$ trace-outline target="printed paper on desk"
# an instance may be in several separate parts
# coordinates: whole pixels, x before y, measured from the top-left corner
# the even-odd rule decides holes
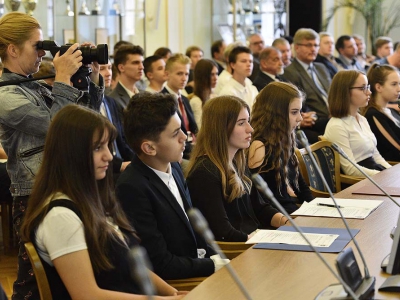
[[[246,242],[246,244],[269,243],[289,244],[294,245],[309,245],[298,232],[292,232],[272,230],[259,230],[255,235]],[[329,247],[336,239],[340,235],[332,234],[321,234],[305,233],[305,235],[310,241],[313,246],[318,247]]]
[[[344,217],[347,218],[364,219],[376,209],[384,201],[378,200],[370,200],[348,199],[336,199],[337,204],[341,207],[341,211]],[[304,202],[302,206],[299,209],[292,213],[292,215],[308,216],[329,217],[334,217],[338,218],[341,216],[335,207],[318,206],[318,203],[325,204],[333,205],[334,203],[331,198],[317,198],[312,201],[308,203]]]

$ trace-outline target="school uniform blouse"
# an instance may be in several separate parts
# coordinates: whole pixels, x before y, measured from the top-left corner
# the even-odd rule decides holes
[[[381,165],[386,168],[391,167],[380,154],[377,148],[377,141],[369,126],[368,122],[365,117],[364,117],[357,113],[358,122],[354,116],[348,116],[341,118],[332,117],[329,121],[326,127],[324,136],[327,140],[340,146],[350,159],[356,162],[359,162],[370,157],[374,159],[376,163]],[[356,169],[351,163],[342,157],[340,157],[341,170],[347,175],[363,177],[363,174]],[[379,172],[378,170],[374,170],[359,166],[364,171],[369,175],[373,175]]]
[[[366,112],[365,116],[368,121],[369,125],[377,140],[377,146],[378,150],[381,154],[386,160],[395,161],[400,161],[400,150],[393,146],[393,145],[382,133],[378,128],[374,120],[375,117],[377,120],[393,139],[396,142],[400,145],[400,128],[393,120],[389,118],[388,114],[392,114],[392,115],[395,120],[397,112],[393,112],[393,115],[389,108],[385,108],[386,112],[381,111],[371,106]],[[397,123],[400,125],[400,122]]]

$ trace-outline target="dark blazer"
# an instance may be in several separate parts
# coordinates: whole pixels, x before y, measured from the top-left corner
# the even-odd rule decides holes
[[[256,78],[254,79],[253,84],[258,90],[260,92],[264,87],[270,83],[275,81],[275,80],[260,70]],[[288,81],[281,76],[278,76],[278,79],[283,82],[287,82]]]
[[[218,70],[218,76],[224,69],[224,67],[215,60],[212,60],[216,63]]]
[[[155,272],[163,279],[174,279],[207,276],[214,272],[214,262],[208,258],[201,259],[197,258],[197,248],[204,248],[207,252],[207,257],[214,254],[203,239],[196,234],[173,194],[157,174],[147,166],[135,155],[131,163],[120,176],[117,183],[117,195],[129,220],[136,230],[141,241],[141,245],[145,247],[147,251]],[[178,163],[171,163],[172,173],[178,187],[186,211],[192,207],[190,196],[181,170]]]
[[[253,68],[252,73],[249,77],[250,80],[253,81],[254,81],[257,76],[260,72],[260,63],[258,59],[254,57],[253,60]]]
[[[342,55],[338,55],[340,56],[335,60],[345,69],[349,69],[349,68],[351,65],[349,65]],[[365,69],[363,68],[362,67],[354,57],[352,65],[354,65],[358,70],[365,72]]]
[[[298,61],[297,59],[293,59],[292,63],[284,69],[284,75],[285,79],[292,83],[302,90],[306,93],[305,106],[305,111],[314,111],[317,113],[318,119],[310,129],[319,135],[323,135],[325,130],[326,125],[329,120],[329,109],[318,89],[308,73]],[[315,72],[323,87],[327,94],[330,86],[331,81],[329,73],[323,64],[313,62]]]
[[[333,78],[333,77],[338,71],[337,67],[333,64],[332,63],[330,60],[323,56],[319,54],[318,54],[315,60],[315,62],[318,62],[324,64],[328,71],[331,77],[332,80]],[[339,63],[337,58],[334,58],[336,61],[337,62]]]
[[[113,161],[113,165],[114,173],[120,173],[121,164],[125,161],[131,161],[133,154],[133,150],[129,146],[126,141],[125,137],[122,123],[117,105],[115,100],[108,96],[104,96],[104,101],[109,109],[113,125],[117,128],[118,135],[116,139],[116,143],[119,151],[121,155],[121,158],[114,156]]]
[[[130,98],[128,94],[121,84],[118,82],[116,86],[108,96],[114,99],[117,103],[119,109],[122,108],[122,110],[127,106],[130,100]]]
[[[189,99],[182,95],[181,94],[182,101],[185,108],[186,112],[189,122],[189,127],[191,132],[197,135],[198,129],[194,116],[192,109],[189,103]],[[190,143],[186,143],[185,150],[183,154],[183,158],[185,159],[189,159],[192,148],[192,146]],[[181,120],[181,130],[187,135],[187,131],[184,125],[183,119],[178,109],[178,115]],[[169,94],[168,90],[164,87],[161,92],[167,94]]]

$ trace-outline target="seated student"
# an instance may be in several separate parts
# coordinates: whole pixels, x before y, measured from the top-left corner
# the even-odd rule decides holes
[[[168,60],[165,68],[167,77],[167,81],[162,93],[168,93],[173,95],[178,101],[178,115],[181,120],[181,128],[184,134],[188,136],[187,144],[184,153],[184,159],[189,159],[192,147],[192,142],[194,142],[198,129],[188,98],[181,94],[187,82],[189,73],[190,59],[182,54],[178,53],[171,56]]]
[[[221,96],[209,100],[205,105],[203,111],[202,127],[198,136],[187,171],[187,182],[194,206],[199,208],[207,220],[212,231],[217,241],[236,242],[246,241],[257,228],[278,227],[286,223],[287,219],[260,196],[257,190],[250,180],[250,173],[246,166],[245,150],[249,147],[253,130],[249,122],[249,108],[246,102],[235,96]]]
[[[214,61],[207,59],[201,59],[196,65],[194,72],[194,94],[189,103],[192,109],[197,126],[200,128],[202,115],[202,110],[205,103],[208,100],[212,97],[212,93],[217,83],[218,77],[218,69],[216,64]]]
[[[157,93],[161,91],[165,83],[167,78],[165,72],[165,65],[166,65],[164,60],[161,56],[157,56],[153,55],[146,58],[143,63],[144,67],[144,73],[148,80],[149,84],[145,90],[152,93]]]
[[[392,109],[388,108],[388,102],[395,101],[397,102],[400,95],[400,77],[397,69],[389,65],[385,65],[373,64],[370,68],[367,74],[367,77],[371,87],[371,97],[367,107],[363,110],[363,114],[366,118],[377,140],[377,147],[382,156],[387,160],[394,161],[400,161],[400,117],[398,112]]]
[[[133,153],[129,146],[127,144],[125,138],[118,108],[116,101],[112,98],[108,96],[104,95],[102,103],[100,107],[100,112],[103,116],[107,117],[112,124],[116,127],[118,134],[113,144],[113,166],[114,180],[116,181],[120,173],[124,171],[127,165],[130,163]],[[109,60],[108,63],[99,65],[100,67],[100,73],[104,80],[104,84],[105,88],[109,88],[111,86],[112,72],[112,66]]]
[[[367,106],[371,93],[367,78],[363,72],[356,70],[341,70],[334,77],[330,89],[328,99],[330,113],[332,117],[328,123],[323,136],[329,141],[337,144],[347,154],[349,158],[355,162],[369,175],[373,175],[384,169],[391,167],[383,158],[377,150],[377,141],[365,117],[361,116],[358,112],[359,109]],[[351,163],[341,156],[340,161],[342,172],[347,175],[363,177],[363,174],[354,167]]]
[[[190,197],[179,163],[182,157],[185,146],[186,136],[181,129],[181,122],[177,112],[177,102],[172,95],[159,93],[155,94],[144,92],[133,97],[125,112],[124,124],[125,132],[128,142],[136,154],[131,163],[121,175],[117,183],[117,195],[128,218],[137,231],[143,245],[146,249],[154,268],[155,273],[164,279],[174,279],[204,276],[209,276],[225,264],[217,255],[210,258],[213,253],[204,240],[195,233],[187,217],[186,211],[192,207]]]
[[[75,105],[69,105],[59,111],[53,119],[47,134],[42,164],[37,175],[21,230],[23,242],[31,241],[37,250],[48,278],[53,299],[142,299],[143,296],[133,295],[140,292],[138,284],[132,279],[129,259],[130,247],[138,244],[138,239],[115,197],[112,188],[111,145],[117,133],[113,125],[103,116],[86,108]],[[179,299],[178,292],[153,273],[151,276],[160,295],[168,295],[176,297],[156,297],[160,299]]]
[[[252,141],[249,149],[248,160],[249,169],[254,173],[259,173],[266,182],[277,199],[288,212],[291,213],[298,209],[296,203],[301,203],[305,201],[310,201],[314,199],[308,186],[299,172],[298,163],[294,150],[296,146],[295,130],[302,118],[301,111],[304,94],[298,90],[296,86],[288,83],[272,82],[262,90],[256,98],[253,108],[253,114],[251,120],[251,124],[254,129]]]

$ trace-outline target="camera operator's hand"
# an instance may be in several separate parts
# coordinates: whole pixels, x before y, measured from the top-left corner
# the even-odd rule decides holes
[[[55,81],[62,82],[69,85],[71,84],[70,82],[71,76],[75,74],[82,65],[82,53],[80,50],[76,50],[80,44],[76,43],[69,47],[63,55],[60,56],[60,52],[57,52],[53,60],[54,65],[56,72]]]
[[[99,78],[100,70],[100,66],[98,62],[93,61],[92,64],[87,65],[92,69],[92,74],[91,72],[90,77],[91,81],[97,85],[99,85]],[[96,46],[89,42],[86,42],[80,45],[83,47],[87,47],[90,46],[91,48],[95,48]]]

